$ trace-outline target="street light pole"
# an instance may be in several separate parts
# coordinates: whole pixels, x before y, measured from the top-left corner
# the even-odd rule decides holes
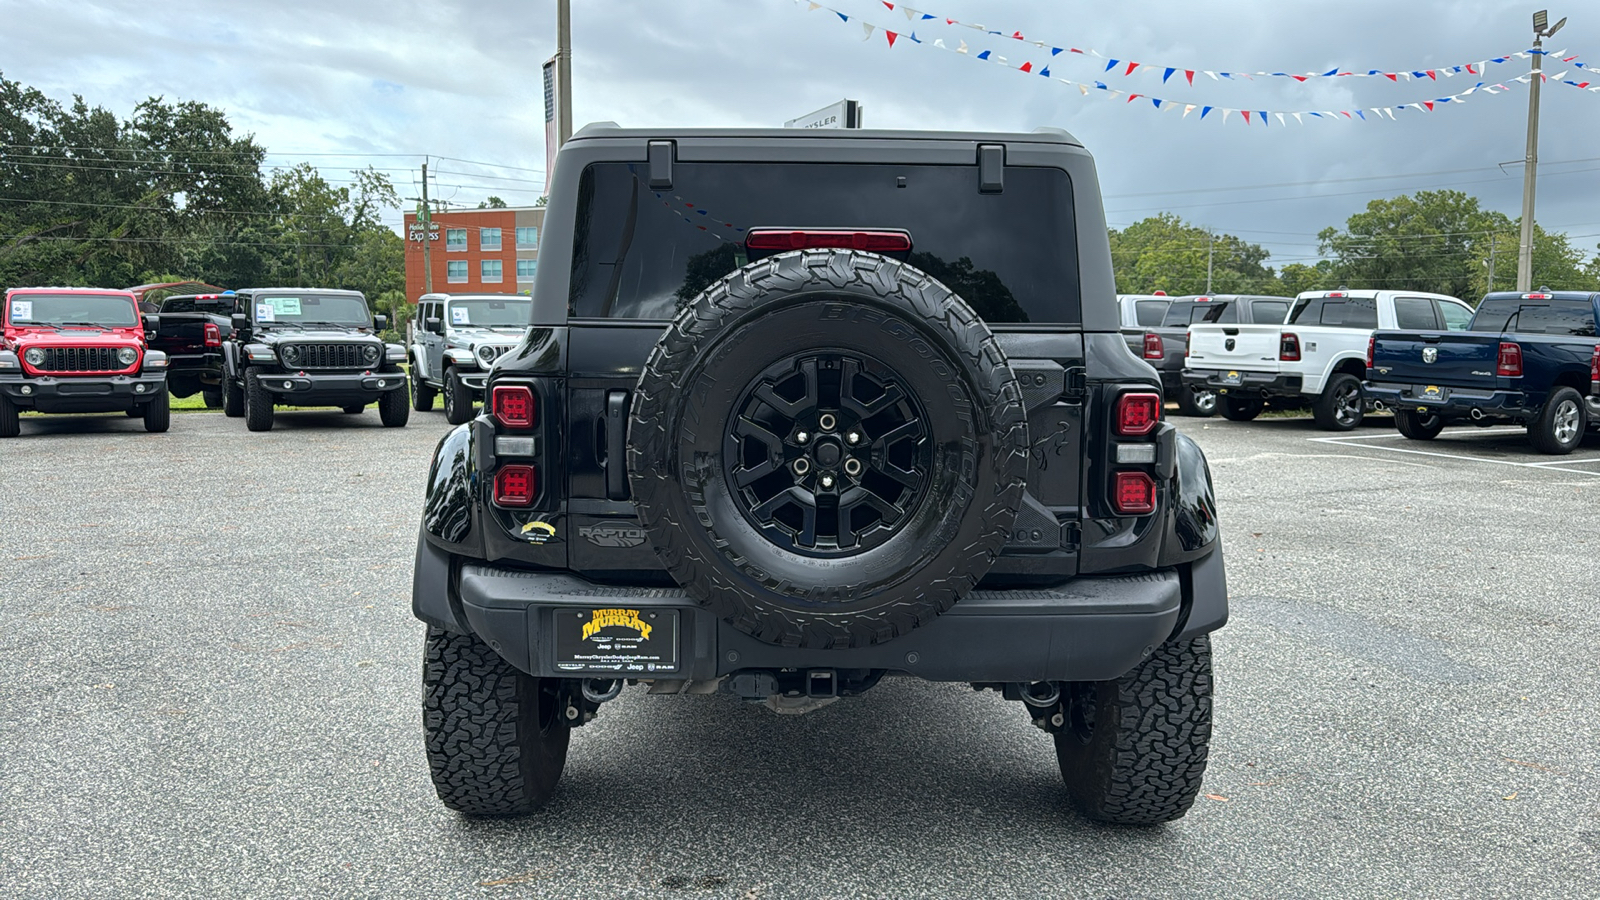
[[[570,0],[558,0],[558,19],[557,78],[560,97],[557,105],[558,113],[558,146],[563,145],[572,135],[571,89],[571,37]]]
[[[1537,154],[1540,96],[1542,81],[1542,38],[1553,36],[1566,22],[1564,18],[1548,29],[1548,10],[1540,10],[1534,14],[1533,20],[1535,37],[1532,56],[1529,103],[1528,128],[1524,172],[1524,187],[1516,286],[1518,292],[1528,292],[1532,286],[1532,263],[1535,230],[1535,198],[1537,171]]]

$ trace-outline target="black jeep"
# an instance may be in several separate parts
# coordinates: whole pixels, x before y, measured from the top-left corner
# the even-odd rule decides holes
[[[244,417],[249,431],[266,431],[272,428],[275,405],[341,407],[346,414],[360,414],[369,403],[377,402],[382,424],[391,427],[405,426],[410,412],[406,375],[402,368],[406,358],[404,346],[383,343],[374,332],[387,326],[387,316],[371,314],[364,295],[357,291],[314,288],[258,288],[237,291],[231,317],[232,333],[221,349],[224,372],[223,408],[226,416]]]
[[[446,806],[470,815],[526,814],[549,800],[563,768],[570,733],[629,684],[657,693],[727,692],[783,713],[804,713],[897,676],[970,683],[1020,702],[1034,724],[1053,735],[1068,796],[1090,818],[1149,824],[1183,816],[1200,787],[1211,727],[1210,633],[1226,622],[1226,590],[1210,473],[1200,449],[1163,420],[1158,377],[1121,338],[1107,234],[1092,157],[1067,133],[979,134],[874,131],[639,131],[598,124],[584,129],[560,150],[528,333],[493,369],[483,414],[444,437],[431,464],[414,577],[413,612],[426,623],[424,723],[433,783]]]

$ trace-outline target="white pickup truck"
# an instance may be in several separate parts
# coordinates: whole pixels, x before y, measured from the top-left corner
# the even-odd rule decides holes
[[[1376,329],[1431,330],[1464,330],[1474,310],[1455,297],[1412,291],[1341,290],[1300,293],[1283,325],[1190,325],[1188,354],[1182,378],[1194,390],[1216,390],[1222,415],[1237,422],[1254,419],[1270,402],[1293,408],[1310,403],[1316,423],[1325,430],[1348,431],[1360,425],[1368,405],[1363,389],[1370,338]]]

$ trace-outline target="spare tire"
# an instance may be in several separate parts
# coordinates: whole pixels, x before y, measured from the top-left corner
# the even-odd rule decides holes
[[[808,648],[846,648],[886,642],[930,621],[974,588],[1003,547],[1023,497],[1029,446],[1023,396],[1006,358],[982,320],[947,287],[912,266],[873,253],[811,249],[769,257],[739,269],[688,302],[655,346],[636,386],[628,432],[628,469],[639,518],[664,566],[695,600],[742,631],[769,643]]]

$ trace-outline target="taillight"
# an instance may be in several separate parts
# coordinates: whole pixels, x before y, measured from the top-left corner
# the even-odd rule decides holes
[[[1114,509],[1121,515],[1139,515],[1153,513],[1156,507],[1156,484],[1151,475],[1141,471],[1118,471],[1114,478],[1112,501]]]
[[[1600,383],[1600,344],[1596,344],[1591,363],[1591,381]]]
[[[1300,343],[1297,335],[1290,333],[1283,333],[1280,338],[1280,347],[1279,360],[1284,361],[1301,361]]]
[[[1164,348],[1162,338],[1154,333],[1148,332],[1144,334],[1143,345],[1143,358],[1150,360],[1161,360],[1164,355]]]
[[[912,243],[908,233],[895,231],[864,231],[829,229],[789,230],[760,229],[749,232],[745,242],[748,249],[777,251],[824,248],[849,249],[884,253],[911,251]]]
[[[1519,345],[1512,342],[1501,342],[1499,345],[1496,375],[1502,377],[1520,377],[1523,373],[1522,353]]]
[[[1375,355],[1375,335],[1369,338],[1366,355],[1366,365],[1369,369],[1373,367]]]
[[[1142,437],[1151,433],[1159,423],[1162,400],[1157,393],[1123,393],[1118,399],[1115,407],[1114,430],[1119,437]]]
[[[536,404],[531,388],[525,386],[515,385],[513,386],[497,386],[493,389],[491,404],[493,417],[503,426],[509,428],[532,428],[536,414]]]
[[[203,327],[204,331],[204,346],[209,347],[221,347],[221,342],[220,329],[215,323],[205,323]]]
[[[1553,295],[1549,293],[1539,292],[1535,292],[1531,293],[1525,293],[1522,299],[1537,300],[1548,300],[1553,298]]]
[[[527,507],[533,504],[537,490],[537,476],[535,468],[529,465],[508,465],[500,468],[495,477],[494,484],[494,504],[504,507]]]
[[[1186,332],[1185,337],[1184,358],[1187,359],[1190,357],[1192,344],[1193,343],[1192,332]]]

